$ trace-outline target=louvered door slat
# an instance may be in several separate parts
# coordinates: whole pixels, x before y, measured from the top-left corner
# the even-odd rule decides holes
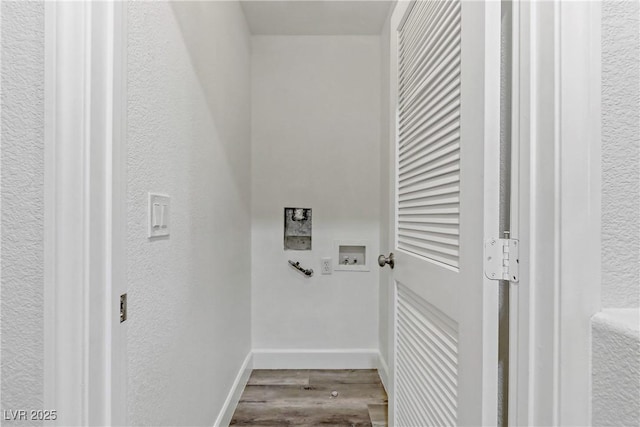
[[[402,372],[402,376],[404,381],[405,386],[408,390],[408,391],[413,393],[416,401],[432,401],[436,400],[433,395],[431,390],[423,388],[421,388],[416,379],[416,378]],[[428,417],[433,420],[430,425],[436,426],[439,425],[437,420],[447,419],[446,411],[436,405],[432,405],[423,409],[423,412],[428,414]],[[416,424],[416,426],[421,426],[424,424]],[[449,423],[446,425],[453,425]]]
[[[440,35],[429,40],[422,46],[420,51],[416,53],[416,57],[413,64],[408,64],[408,68],[413,67],[412,74],[407,76],[406,86],[401,86],[401,93],[411,93],[412,89],[423,79],[433,67],[433,64],[438,62],[438,58],[447,57],[452,49],[455,49],[456,43],[459,39],[459,30],[456,24],[456,18],[459,14],[459,6],[447,10],[447,15],[440,17],[441,21],[439,25],[433,31]],[[420,67],[413,65],[422,64]]]
[[[407,170],[402,172],[404,182],[402,184],[403,188],[420,182],[456,171],[459,167],[459,155],[457,151],[454,151],[456,147],[445,147],[450,148],[453,152],[440,151],[439,156],[435,157],[430,161],[412,164]]]
[[[443,426],[456,425],[457,418],[458,344],[456,323],[451,319],[406,287],[398,284],[396,333],[397,339],[397,380],[398,411],[397,418],[400,426]]]
[[[448,93],[440,94],[440,96],[434,100],[432,104],[424,106],[421,115],[417,117],[415,121],[404,126],[400,126],[400,136],[403,140],[403,149],[410,144],[415,138],[419,138],[422,132],[433,127],[435,123],[441,122],[440,127],[447,124],[446,116],[448,115],[452,119],[458,115],[459,99],[460,94],[458,89],[454,89]],[[434,110],[441,114],[432,115]]]
[[[398,84],[398,100],[397,235],[397,249],[456,268],[459,267],[459,240],[448,236],[459,236],[460,143],[460,1],[418,1],[413,6],[403,26],[399,31]],[[446,200],[449,212],[443,216],[438,200]]]
[[[405,174],[403,186],[411,185],[433,177],[444,175],[448,173],[456,171],[459,167],[459,154],[455,152],[453,153],[449,153],[431,162],[413,167]]]
[[[455,247],[459,243],[457,235],[436,233],[432,233],[432,242],[442,243],[443,245],[447,245]],[[410,238],[416,238],[412,231],[402,230],[402,234]]]
[[[434,214],[451,213],[459,213],[459,207],[452,205],[440,205],[436,207],[430,207],[429,209],[413,208],[406,208],[404,212],[399,215],[411,218],[411,217],[418,216]]]
[[[398,425],[407,427],[414,426],[420,426],[426,423],[426,425],[433,426],[437,425],[436,418],[429,407],[420,406],[417,399],[412,399],[407,396],[398,396],[398,405],[399,413],[396,415],[399,421]],[[410,373],[406,373],[404,369],[398,368],[397,374],[398,378],[398,381],[402,381],[405,385],[406,392],[415,395],[416,393],[413,388],[413,385],[409,379],[412,378]]]
[[[415,344],[415,338],[409,339],[403,338],[399,339],[399,344],[404,354],[414,358],[414,362],[416,367],[421,370],[431,387],[420,387],[415,376],[410,376],[405,380],[407,384],[407,388],[414,393],[415,401],[430,402],[434,403],[427,408],[431,409],[432,416],[436,419],[444,419],[448,420],[447,425],[454,425],[452,418],[451,413],[455,413],[455,405],[441,398],[447,394],[441,390],[441,383],[437,378],[433,377],[433,372],[439,370],[430,368],[425,362],[424,356],[414,349]],[[434,426],[438,426],[442,424],[431,424]]]
[[[399,197],[399,202],[410,202],[419,203],[419,200],[444,195],[459,194],[460,188],[456,183],[450,183],[450,184],[435,188],[425,190],[417,192],[412,192],[406,193]],[[400,205],[400,209],[402,209],[402,205]],[[424,256],[427,258],[429,256]]]
[[[412,143],[415,138],[419,138],[422,132],[432,132],[434,128],[437,129],[449,123],[450,121],[459,119],[459,109],[460,105],[459,96],[459,90],[449,96],[440,98],[436,104],[425,110],[423,119],[414,127],[407,131],[401,131],[399,136],[401,140],[401,147]]]
[[[432,129],[432,132],[423,135],[421,139],[417,141],[416,146],[412,147],[402,148],[399,154],[399,161],[402,166],[405,166],[420,159],[424,155],[430,153],[444,145],[452,143],[457,143],[459,139],[459,125],[456,117],[453,117],[451,123],[447,123],[437,129]]]
[[[455,130],[439,138],[426,138],[422,148],[415,151],[415,154],[407,155],[404,159],[400,159],[399,166],[399,176],[401,180],[409,179],[415,177],[414,173],[421,169],[423,173],[432,170],[433,164],[440,164],[439,162],[447,158],[452,159],[459,159],[459,133]]]
[[[408,34],[406,51],[401,50],[402,58],[407,60],[400,64],[400,68],[411,68],[420,58],[420,53],[426,45],[428,45],[434,34],[434,28],[441,23],[441,19],[453,5],[451,2],[416,2],[419,4],[416,8],[416,12],[419,12],[420,8],[426,8],[435,4],[435,6],[431,7],[426,15],[420,17],[416,17],[415,24],[412,28],[408,28],[402,32],[403,35]],[[408,80],[414,74],[405,74],[399,78],[399,86],[400,90],[405,87]]]
[[[417,46],[419,46],[422,39],[426,36],[425,31],[421,31],[420,27],[428,26],[433,20],[434,15],[445,6],[445,2],[416,2],[405,24],[404,29],[398,36],[403,40],[399,47],[399,54],[405,57],[413,57]]]
[[[455,205],[459,210],[459,196],[458,192],[453,194],[445,194],[428,198],[411,201],[399,202],[399,205],[403,207],[403,212],[412,211],[416,209],[422,209],[425,211],[434,207],[440,207],[444,205],[450,206],[451,205]]]
[[[425,104],[432,102],[433,99],[443,94],[448,94],[458,87],[460,83],[456,67],[460,67],[457,61],[452,61],[445,70],[430,82],[430,86],[423,89],[428,91],[427,96],[418,99],[420,104],[415,106],[411,114],[403,117],[399,124],[402,129],[412,125],[415,121],[420,119],[423,116],[419,113],[424,113]]]
[[[448,392],[455,394],[455,388],[453,388],[456,380],[457,370],[456,360],[453,357],[457,350],[454,342],[446,342],[449,338],[446,334],[444,338],[438,334],[438,328],[425,316],[423,310],[418,310],[405,300],[399,304],[399,316],[403,316],[407,327],[414,337],[419,338],[415,343],[415,347],[420,347],[420,351],[417,354],[427,362],[431,370],[435,365],[434,376],[439,381]]]

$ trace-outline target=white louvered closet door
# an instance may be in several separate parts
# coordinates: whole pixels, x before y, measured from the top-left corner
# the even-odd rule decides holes
[[[394,201],[396,214],[393,223],[395,265],[392,274],[396,286],[392,410],[395,426],[495,425],[497,413],[497,376],[498,284],[485,279],[483,272],[483,244],[485,237],[498,236],[499,166],[500,2],[423,0],[397,3],[392,19],[391,36],[391,98],[395,115]]]

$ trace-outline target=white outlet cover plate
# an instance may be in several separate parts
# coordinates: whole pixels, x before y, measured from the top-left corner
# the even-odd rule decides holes
[[[332,274],[333,267],[332,263],[332,259],[328,257],[321,259],[321,274],[328,275]]]
[[[148,238],[167,237],[170,233],[170,198],[168,195],[153,193],[148,193]]]

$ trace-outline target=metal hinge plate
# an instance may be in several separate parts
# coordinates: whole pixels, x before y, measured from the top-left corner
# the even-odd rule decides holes
[[[504,239],[492,238],[485,241],[485,256],[484,269],[486,277],[492,280],[504,280],[517,283],[519,280],[519,241],[515,239]]]

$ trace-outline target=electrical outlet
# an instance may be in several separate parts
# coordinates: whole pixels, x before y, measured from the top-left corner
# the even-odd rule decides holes
[[[332,259],[330,258],[322,258],[321,261],[321,274],[332,274]]]

